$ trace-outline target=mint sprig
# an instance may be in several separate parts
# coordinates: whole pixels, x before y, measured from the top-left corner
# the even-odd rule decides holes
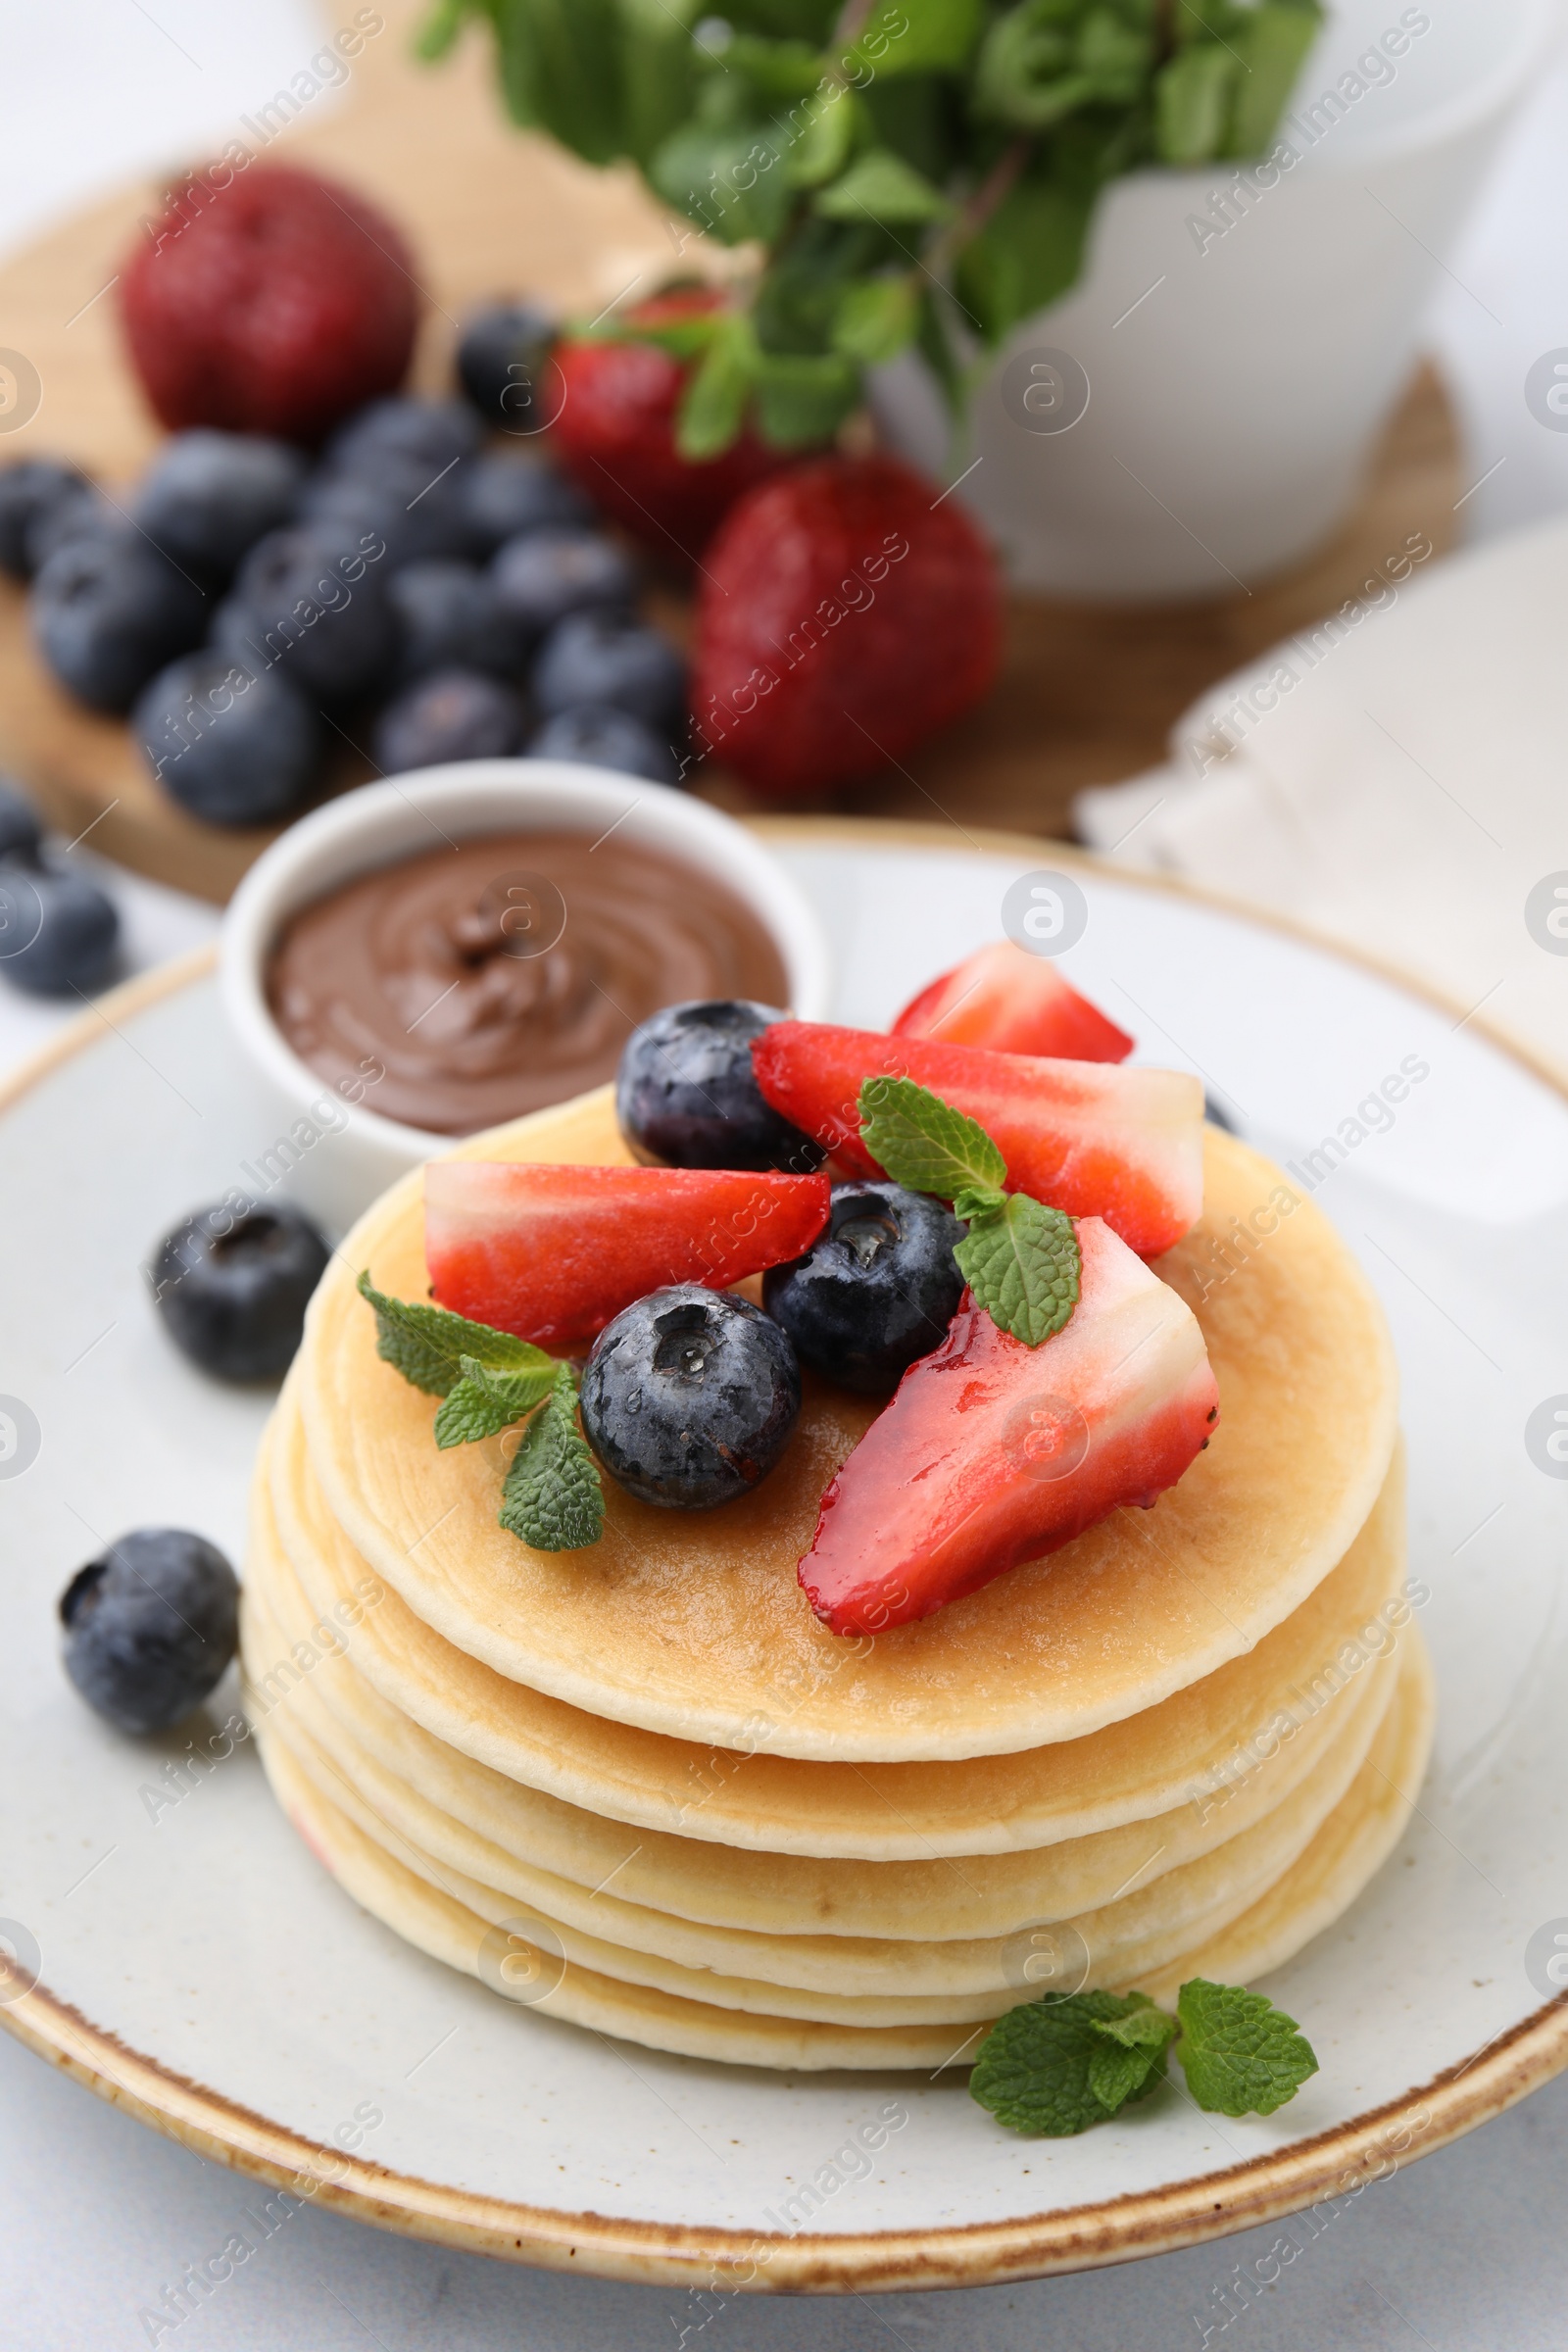
[[[861,1144],[891,1178],[907,1189],[947,1199],[970,1231],[954,1251],[971,1294],[999,1326],[1031,1347],[1038,1347],[1065,1326],[1080,1296],[1081,1252],[1071,1218],[1026,1195],[1005,1193],[1006,1165],[1002,1152],[980,1123],[912,1080],[875,1076],[862,1082],[858,1095]]]
[[[598,1542],[604,1526],[604,1495],[598,1466],[578,1425],[575,1388],[568,1365],[559,1364],[549,1396],[524,1430],[506,1478],[499,1523],[536,1549],[546,1551],[575,1550]]]
[[[1175,2016],[1153,2004],[1146,1994],[1094,1991],[1019,2006],[1001,2018],[983,2041],[970,2078],[970,2094],[1009,2129],[1041,2136],[1072,2136],[1152,2093],[1164,2077],[1172,2043],[1194,2101],[1202,2110],[1234,2116],[1274,2113],[1317,2068],[1317,2059],[1294,2021],[1258,1993],[1195,1978],[1181,1986]]]
[[[376,1314],[378,1354],[415,1387],[443,1398],[432,1427],[436,1445],[443,1449],[485,1439],[520,1420],[528,1420],[505,1480],[499,1523],[537,1550],[578,1549],[599,1540],[604,1524],[604,1496],[597,1464],[579,1428],[572,1367],[514,1336],[424,1302],[396,1299],[374,1289],[366,1270],[357,1287]]]

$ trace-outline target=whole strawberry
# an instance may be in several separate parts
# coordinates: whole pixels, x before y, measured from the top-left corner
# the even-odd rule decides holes
[[[705,556],[695,636],[692,705],[699,740],[761,793],[782,797],[811,794],[878,770],[970,708],[994,683],[1001,653],[1001,591],[994,559],[964,512],[898,460],[880,456],[821,459],[755,491],[736,507]]]
[[[793,461],[795,453],[768,449],[748,427],[719,457],[697,464],[680,456],[675,440],[676,411],[687,373],[683,364],[656,344],[631,340],[573,340],[568,337],[555,345],[563,402],[551,438],[562,463],[601,510],[667,559],[694,561],[738,497]],[[626,314],[630,325],[667,324],[716,307],[720,297],[710,289],[690,289],[647,301]]]
[[[220,189],[202,177],[171,191],[162,217],[150,222],[122,267],[121,304],[130,356],[154,412],[172,430],[203,424],[314,444],[351,412],[401,383],[411,357],[417,314],[413,256],[396,226],[377,209],[343,186],[288,166],[254,164]]]

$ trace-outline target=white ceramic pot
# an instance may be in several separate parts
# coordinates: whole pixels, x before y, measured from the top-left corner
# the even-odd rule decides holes
[[[912,356],[880,372],[873,400],[885,437],[925,469],[949,479],[974,466],[959,493],[995,537],[1018,585],[1085,598],[1123,601],[1231,594],[1293,563],[1332,533],[1356,496],[1373,441],[1412,368],[1424,311],[1507,118],[1550,45],[1560,19],[1551,0],[1344,0],[1307,59],[1270,162],[1236,171],[1138,173],[1111,184],[1096,211],[1084,276],[1070,293],[1016,331],[977,395],[959,446],[929,373]]]
[[[367,1098],[347,1102],[294,1053],[267,1005],[266,972],[272,948],[288,916],[353,877],[428,850],[442,839],[568,830],[593,840],[614,826],[617,840],[676,858],[726,885],[752,910],[776,946],[785,968],[791,1009],[804,1018],[821,1018],[827,1010],[831,978],[827,945],[816,916],[769,851],[733,819],[685,794],[633,777],[553,760],[493,760],[416,771],[336,798],[287,830],[253,865],[229,904],[222,930],[220,984],[229,1027],[260,1084],[258,1144],[249,1162],[258,1198],[273,1188],[306,1208],[336,1238],[396,1177],[451,1145],[452,1139],[379,1115]]]

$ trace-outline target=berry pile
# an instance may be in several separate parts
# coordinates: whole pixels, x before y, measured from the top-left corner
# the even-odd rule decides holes
[[[482,417],[467,401],[384,396],[350,417],[313,462],[281,440],[198,426],[173,434],[130,498],[117,506],[69,466],[31,461],[0,472],[0,565],[31,582],[30,614],[37,649],[62,684],[93,709],[125,713],[153,772],[181,806],[210,822],[233,826],[276,822],[302,806],[345,737],[385,773],[451,760],[535,752],[675,782],[686,702],[684,662],[670,641],[638,617],[639,571],[574,484],[536,456],[487,450]],[[491,333],[482,317],[467,341]]]
[[[33,458],[0,469],[0,568],[29,583],[33,641],[60,684],[91,710],[125,715],[155,778],[195,816],[229,827],[275,823],[305,805],[347,744],[382,772],[527,752],[673,783],[711,752],[767,798],[818,793],[896,761],[987,692],[1001,659],[1000,590],[992,555],[962,512],[895,459],[768,446],[750,430],[707,460],[684,456],[675,425],[697,346],[681,347],[725,302],[716,289],[675,289],[574,335],[515,299],[471,317],[455,352],[455,396],[430,400],[402,393],[417,328],[416,260],[395,223],[354,192],[285,166],[177,185],[119,273],[127,357],[170,438],[138,486],[114,498],[66,462]],[[637,546],[697,580],[694,694],[679,651],[640,616]]]

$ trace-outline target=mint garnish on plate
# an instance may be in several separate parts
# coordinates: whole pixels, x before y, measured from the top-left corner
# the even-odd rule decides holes
[[[1229,2116],[1272,2114],[1317,2070],[1317,2058],[1293,2020],[1258,1993],[1195,1977],[1181,1986],[1174,2017],[1137,1990],[1124,1995],[1096,1991],[1021,2005],[1000,2019],[983,2041],[970,2077],[970,2094],[1005,2127],[1044,2137],[1074,2135],[1151,2094],[1164,2078],[1172,2043],[1198,2107]]]
[[[570,1366],[514,1336],[428,1303],[396,1299],[374,1289],[366,1270],[357,1286],[377,1316],[377,1352],[413,1386],[444,1399],[434,1419],[435,1442],[442,1449],[487,1438],[520,1420],[528,1420],[504,1485],[500,1524],[537,1550],[575,1550],[598,1541],[604,1526],[604,1500],[598,1466],[577,1423],[575,1383]]]
[[[1001,1328],[1035,1348],[1065,1327],[1080,1295],[1081,1252],[1071,1218],[1028,1196],[1004,1192],[1006,1165],[999,1147],[978,1122],[910,1079],[876,1077],[863,1081],[858,1094],[861,1143],[892,1180],[909,1190],[947,1199],[970,1231],[954,1251],[973,1298]]]

